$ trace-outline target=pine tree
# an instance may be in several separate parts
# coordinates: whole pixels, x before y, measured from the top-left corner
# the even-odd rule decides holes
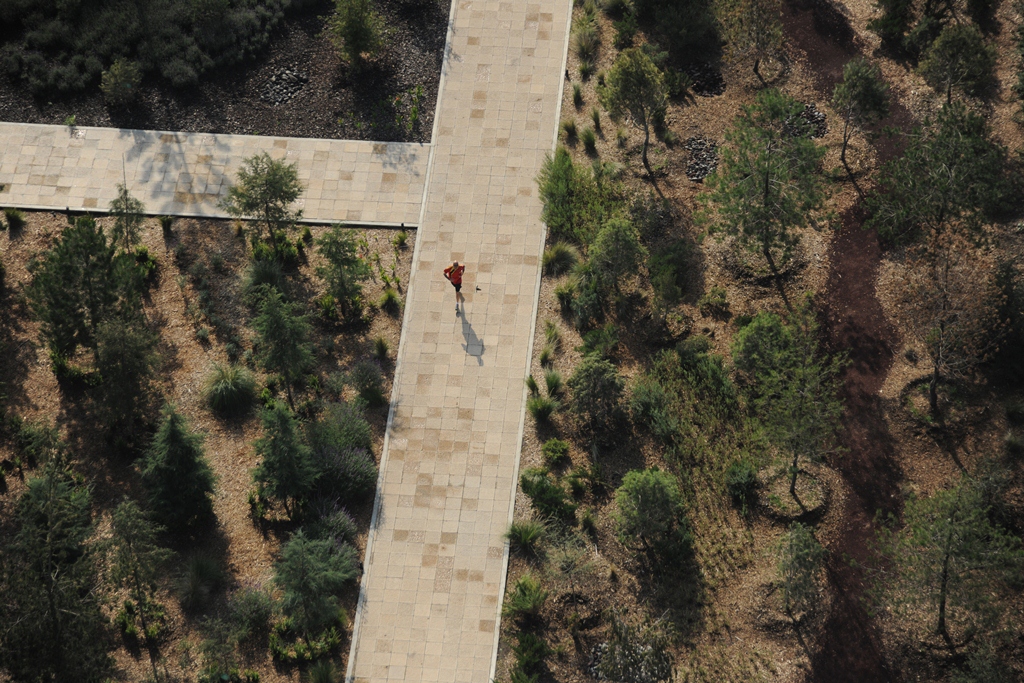
[[[913,498],[907,501],[904,512],[905,527],[900,531],[887,526],[879,530],[879,548],[891,564],[891,571],[879,572],[875,591],[895,608],[919,607],[927,610],[935,631],[951,649],[955,646],[954,636],[981,628],[1005,607],[999,596],[1011,594],[1013,583],[1024,568],[1024,554],[1020,539],[991,523],[979,489],[969,481],[961,481],[952,488],[938,491],[926,498]]]
[[[293,517],[297,511],[296,504],[304,500],[312,489],[316,476],[316,471],[308,448],[302,441],[296,420],[290,411],[282,404],[276,402],[263,412],[262,419],[264,434],[256,443],[256,452],[263,459],[253,473],[253,480],[259,484],[268,495],[281,501],[289,517]]]
[[[338,622],[343,613],[338,601],[338,594],[358,576],[357,562],[355,550],[347,544],[338,546],[331,541],[308,539],[299,529],[283,548],[281,560],[276,563],[274,581],[284,592],[282,603],[285,614],[293,618],[296,628],[303,634],[316,633]]]
[[[118,184],[118,195],[109,205],[110,214],[115,219],[111,235],[113,245],[120,248],[124,252],[130,252],[140,240],[140,232],[144,218],[145,207],[143,203],[131,195],[125,185]]]
[[[358,254],[358,247],[354,231],[346,229],[341,225],[335,223],[329,231],[316,240],[318,252],[325,260],[327,264],[316,268],[317,275],[325,281],[328,292],[341,307],[343,317],[356,316],[360,311],[361,283],[371,277],[370,265]]]
[[[570,410],[580,420],[585,422],[592,433],[599,431],[602,427],[610,429],[613,421],[619,412],[624,383],[613,364],[591,353],[579,363],[567,383],[571,393]]]
[[[254,220],[266,228],[268,241],[273,242],[275,232],[292,226],[302,215],[301,210],[293,211],[290,207],[302,193],[302,186],[298,178],[297,165],[273,159],[266,151],[243,160],[237,175],[237,183],[229,187],[227,194],[221,205],[230,215],[240,218]]]
[[[648,175],[652,173],[647,155],[651,129],[664,114],[667,101],[667,91],[664,80],[664,76],[645,51],[639,48],[629,48],[621,52],[606,76],[604,89],[600,91],[601,102],[614,120],[628,114],[634,125],[645,131],[642,151],[642,160]]]
[[[284,301],[282,295],[276,290],[268,290],[267,294],[260,305],[259,314],[252,324],[259,335],[258,356],[263,367],[270,372],[282,376],[285,383],[289,404],[294,407],[292,387],[303,375],[313,361],[312,347],[308,340],[312,330],[305,316],[294,313],[293,306]]]
[[[101,324],[96,333],[96,364],[103,381],[100,388],[101,398],[107,417],[107,426],[112,430],[124,429],[129,435],[134,435],[137,418],[142,414],[147,402],[146,397],[158,358],[155,349],[158,338],[147,326],[145,318],[140,314],[132,317],[116,317]]]
[[[142,474],[155,520],[173,534],[188,532],[209,521],[214,516],[211,496],[214,490],[215,477],[205,457],[201,436],[190,429],[184,416],[177,412],[173,405],[167,404],[162,411],[163,418],[145,457]]]
[[[33,311],[42,323],[42,335],[50,349],[61,358],[72,358],[79,346],[94,348],[96,331],[101,323],[116,313],[123,299],[128,299],[126,289],[128,281],[123,262],[116,259],[113,245],[108,244],[102,230],[91,217],[79,217],[73,226],[67,227],[54,245],[42,258],[29,264],[33,279],[28,294]]]
[[[0,583],[0,619],[3,635],[0,664],[17,681],[79,681],[98,683],[106,678],[111,664],[108,653],[111,645],[106,629],[107,621],[101,612],[99,582],[94,554],[87,541],[93,530],[90,511],[90,493],[79,477],[68,470],[61,455],[54,455],[41,476],[29,480],[27,489],[18,502],[14,517],[18,527],[17,535],[0,556],[3,568],[3,579]]]
[[[887,116],[889,107],[889,87],[882,77],[879,69],[862,58],[856,58],[847,63],[844,68],[842,81],[835,86],[832,99],[833,106],[843,118],[843,141],[840,158],[851,179],[853,179],[853,173],[847,161],[846,154],[849,142],[854,133],[876,123]]]
[[[996,49],[985,42],[985,38],[977,27],[969,24],[952,23],[944,28],[939,36],[924,54],[919,66],[919,72],[928,84],[939,93],[945,92],[947,104],[952,103],[952,92],[954,88],[961,89],[970,95],[978,95],[995,82]]]
[[[781,248],[783,258],[787,260],[798,239],[793,230],[807,224],[807,216],[822,205],[824,194],[818,171],[825,150],[813,141],[799,116],[804,106],[776,89],[760,92],[754,105],[744,107],[725,137],[728,144],[724,147],[717,171],[708,176],[709,200],[717,214],[715,228],[737,237],[741,244],[763,256],[773,276],[778,276],[779,272],[774,253]]]
[[[603,281],[611,283],[614,290],[618,292],[620,280],[629,275],[635,275],[640,263],[647,258],[647,251],[640,242],[636,229],[629,221],[621,218],[607,220],[597,235],[589,250],[588,259],[591,266]]]
[[[620,542],[628,546],[638,545],[653,558],[658,555],[682,549],[679,544],[685,540],[685,525],[682,517],[683,509],[682,497],[674,475],[653,468],[645,470],[628,472],[615,495],[617,510],[614,517]]]
[[[149,637],[150,627],[148,618],[159,606],[153,599],[161,567],[174,554],[158,545],[157,538],[162,531],[160,526],[150,521],[134,501],[126,499],[112,513],[112,537],[108,542],[111,553],[110,580],[115,587],[126,587],[136,604],[144,633]],[[159,680],[154,653],[150,647],[150,658],[155,680]]]

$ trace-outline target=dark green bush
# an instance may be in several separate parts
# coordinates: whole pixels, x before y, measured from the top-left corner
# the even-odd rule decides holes
[[[675,60],[681,63],[713,61],[721,52],[722,41],[719,31],[719,25],[710,3],[699,0],[638,0],[635,4],[638,17],[644,22],[649,24],[665,38],[665,44]]]
[[[318,518],[315,522],[308,525],[310,538],[331,540],[338,545],[345,544],[354,545],[358,536],[358,528],[354,519],[346,510],[334,502],[317,504],[315,511]]]
[[[145,3],[127,4],[113,0],[55,5],[44,0],[23,0],[0,4],[0,23],[5,29],[4,67],[7,73],[20,80],[35,94],[77,92],[97,83],[104,68],[117,56],[137,63],[143,75],[151,74],[164,78],[175,87],[192,86],[206,71],[240,62],[262,50],[289,5],[288,0],[267,0],[256,3],[245,0],[229,0],[193,2],[189,0],[151,0]]]
[[[596,131],[591,127],[586,127],[580,135],[580,139],[584,146],[586,153],[592,156],[597,154],[596,143]]]
[[[270,593],[265,589],[250,586],[242,588],[232,593],[227,600],[231,623],[235,627],[237,637],[242,640],[265,635],[270,629],[270,620],[274,613],[274,604]]]
[[[617,329],[614,323],[609,323],[604,326],[590,331],[583,335],[583,343],[577,350],[585,355],[594,354],[600,357],[608,358],[612,355],[619,341],[617,333]]]
[[[559,402],[549,397],[537,395],[528,398],[527,403],[527,409],[538,424],[547,424],[550,420],[552,415],[559,407]]]
[[[5,218],[7,228],[14,232],[21,230],[25,224],[25,214],[17,208],[4,208],[3,211]]]
[[[372,497],[375,490],[378,472],[373,458],[366,449],[358,448],[328,448],[316,449],[312,455],[313,465],[317,473],[315,487],[320,494],[339,500],[344,504],[358,504]]]
[[[401,312],[402,303],[401,298],[395,290],[391,287],[386,287],[378,304],[381,310],[390,316],[395,317]]]
[[[520,631],[516,633],[516,642],[511,648],[515,657],[515,669],[527,676],[535,676],[538,672],[546,657],[552,654],[552,650],[542,638],[529,631]]]
[[[727,491],[735,503],[745,510],[755,497],[758,485],[757,473],[755,467],[747,460],[738,460],[731,464],[725,473],[725,480]]]
[[[542,452],[548,466],[555,468],[562,467],[570,462],[569,451],[569,443],[556,438],[551,438],[542,445]]]
[[[384,393],[384,379],[382,371],[378,364],[372,361],[365,360],[356,363],[349,372],[349,381],[358,394],[359,398],[369,407],[378,407],[387,405],[388,401]]]
[[[574,521],[576,506],[567,501],[567,495],[564,489],[550,478],[545,470],[536,468],[528,469],[521,475],[520,482],[521,488],[530,500],[533,507],[543,517],[563,522],[570,522]]]
[[[502,615],[514,619],[536,617],[545,604],[548,594],[539,581],[528,573],[520,577],[515,583],[513,589],[509,594],[502,609]]]
[[[548,396],[554,398],[560,397],[564,390],[564,384],[561,373],[553,369],[549,369],[545,371],[545,384]]]
[[[588,244],[604,221],[614,214],[620,193],[618,185],[609,181],[596,182],[592,171],[584,166],[576,167],[566,149],[559,147],[553,156],[545,160],[537,179],[543,204],[543,219],[547,225],[552,239],[573,241],[579,244]]]
[[[199,611],[209,606],[211,596],[222,584],[224,580],[224,573],[218,562],[208,555],[198,553],[193,555],[187,560],[183,576],[180,581],[180,600],[182,605],[186,610]]]

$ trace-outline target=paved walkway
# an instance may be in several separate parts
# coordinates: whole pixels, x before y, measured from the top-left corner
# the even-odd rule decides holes
[[[571,0],[551,0],[545,3],[455,0],[427,189],[397,367],[394,399],[348,672],[349,683],[410,682],[485,683],[493,677],[507,550],[503,536],[511,517],[522,436],[527,371],[536,314],[544,233],[534,177],[555,141]],[[453,292],[440,271],[453,258],[467,263],[465,316],[456,318]]]
[[[299,203],[307,220],[318,222],[345,221],[374,224],[417,224],[420,214],[430,145],[407,143],[391,143],[127,130],[0,122],[0,206],[61,210],[65,209],[105,211],[125,177],[130,191],[144,203],[149,214],[160,215],[225,216],[216,204],[234,178],[242,159],[262,151],[296,164],[305,190]]]

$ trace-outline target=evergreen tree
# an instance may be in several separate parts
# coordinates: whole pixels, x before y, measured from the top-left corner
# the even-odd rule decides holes
[[[65,359],[72,357],[79,346],[94,348],[96,331],[100,324],[114,314],[127,294],[125,288],[128,281],[123,261],[115,258],[113,245],[109,245],[101,229],[91,217],[79,217],[73,226],[67,227],[51,249],[42,258],[30,264],[33,280],[28,292],[30,304],[42,324],[42,335],[52,352]]]
[[[173,555],[170,551],[159,546],[157,539],[163,528],[150,521],[134,501],[126,499],[112,513],[112,537],[108,542],[111,553],[110,580],[115,587],[127,587],[136,605],[143,629],[148,638],[150,625],[148,619],[158,606],[153,600],[161,567]],[[155,680],[160,680],[151,648],[150,658]]]
[[[974,231],[957,224],[951,224],[929,234],[926,242],[914,246],[888,287],[887,298],[895,303],[896,315],[911,338],[922,344],[933,367],[929,387],[930,408],[933,415],[938,415],[938,383],[941,377],[955,378],[965,376],[996,349],[1000,325],[1000,311],[1006,299],[998,281],[995,259],[987,249],[978,246]]]
[[[841,357],[831,357],[819,348],[818,325],[809,301],[796,310],[785,324],[775,313],[761,312],[736,337],[733,348],[734,362],[747,379],[751,406],[755,415],[761,420],[770,438],[791,457],[790,476],[790,493],[802,506],[795,490],[800,462],[805,459],[816,459],[835,450],[842,404],[838,396],[839,382],[838,377],[842,364]]]
[[[109,205],[110,214],[115,219],[111,235],[112,244],[125,252],[131,251],[140,240],[140,232],[144,218],[145,207],[143,203],[131,195],[125,185],[118,184],[118,195]]]
[[[303,375],[313,361],[312,349],[309,340],[311,329],[305,316],[294,313],[293,306],[284,301],[281,293],[276,290],[269,290],[260,305],[259,314],[252,324],[259,335],[258,356],[261,363],[267,371],[279,375],[284,379],[289,405],[294,406],[292,387]]]
[[[332,37],[336,45],[350,63],[361,65],[364,54],[373,55],[383,46],[385,33],[384,20],[375,10],[371,0],[335,0],[335,13],[330,22]]]
[[[793,231],[807,224],[807,215],[821,206],[824,196],[818,170],[825,151],[811,139],[803,121],[799,117],[804,105],[773,89],[760,92],[754,105],[744,107],[725,137],[728,144],[724,147],[717,171],[708,177],[709,200],[717,212],[716,228],[736,237],[749,249],[762,255],[775,277],[779,272],[774,253],[781,248],[783,259],[787,259],[798,238]]]
[[[846,154],[849,142],[854,133],[876,123],[888,115],[889,103],[889,87],[882,77],[879,69],[862,58],[856,58],[847,63],[844,68],[842,81],[835,86],[832,99],[833,106],[843,118],[843,141],[840,155],[842,163],[852,180],[853,174],[847,161]]]
[[[274,581],[284,592],[282,603],[285,614],[293,619],[296,627],[302,634],[314,634],[336,623],[343,615],[338,599],[338,594],[359,575],[355,550],[347,544],[338,546],[331,541],[308,539],[299,529],[283,548],[281,560],[276,563]]]
[[[825,552],[815,537],[811,528],[795,521],[782,539],[778,551],[778,569],[785,610],[790,617],[795,619],[795,613],[807,611],[812,608],[818,596],[818,578]]]
[[[974,96],[980,94],[995,83],[996,49],[986,43],[984,37],[978,28],[969,24],[952,23],[945,28],[924,54],[919,66],[919,72],[928,84],[938,92],[945,93],[949,105],[952,101],[952,92],[954,87]]]
[[[674,476],[669,473],[653,468],[627,473],[615,495],[617,511],[614,515],[619,540],[626,546],[638,545],[652,557],[676,550],[680,550],[686,539],[685,527],[682,516],[683,512],[682,497]]]
[[[642,160],[648,175],[652,173],[647,155],[651,128],[664,116],[667,100],[667,91],[664,80],[664,76],[645,51],[639,48],[628,48],[619,54],[605,79],[606,86],[600,91],[601,102],[614,120],[627,114],[634,124],[645,132],[642,150]]]
[[[627,219],[614,218],[607,221],[598,233],[589,251],[588,258],[590,265],[602,280],[611,284],[615,291],[619,291],[619,283],[622,278],[631,275],[635,275],[640,263],[647,258],[647,251],[640,242],[636,229]]]
[[[610,429],[619,412],[624,383],[613,364],[593,354],[589,354],[579,363],[567,383],[571,393],[570,411],[579,419],[586,422],[592,434],[604,427]]]
[[[221,205],[229,214],[238,218],[254,220],[266,228],[268,241],[273,242],[275,232],[292,226],[302,215],[301,211],[294,211],[289,208],[302,193],[302,186],[298,178],[297,165],[273,159],[267,152],[244,159],[237,175],[237,183],[229,187],[227,194]]]
[[[980,222],[999,210],[1008,194],[1004,171],[1007,165],[1005,149],[990,140],[988,127],[983,118],[971,112],[960,102],[943,106],[935,121],[929,121],[912,131],[905,155],[883,165],[878,191],[868,196],[867,203],[871,216],[866,225],[875,228],[883,237],[895,241],[911,241],[922,231],[936,231],[949,221]]]
[[[325,281],[328,293],[333,296],[340,307],[344,317],[354,316],[361,312],[360,298],[362,289],[361,283],[370,278],[371,272],[369,265],[358,253],[357,243],[354,231],[346,229],[341,224],[334,224],[327,233],[317,239],[318,253],[325,259],[326,264],[316,268],[317,275]]]
[[[15,538],[0,556],[3,568],[3,579],[0,583],[0,643],[0,666],[16,681],[80,681],[96,683],[105,679],[110,667],[107,621],[101,612],[99,582],[94,556],[87,542],[93,530],[90,512],[90,493],[78,477],[65,468],[64,458],[57,455],[47,465],[42,476],[31,479],[15,510],[14,518],[18,528]]]
[[[253,473],[253,478],[268,495],[281,501],[289,517],[293,517],[297,511],[296,504],[304,500],[312,489],[316,478],[316,471],[308,448],[302,441],[296,420],[290,411],[282,404],[276,402],[263,412],[262,419],[264,434],[256,443],[256,452],[263,459]]]
[[[884,526],[879,532],[879,547],[893,569],[878,574],[877,591],[888,598],[889,604],[899,611],[912,606],[924,609],[935,632],[952,650],[955,636],[982,628],[1005,607],[999,595],[1009,595],[1024,566],[1024,554],[1020,539],[991,523],[979,489],[966,480],[949,489],[937,491],[929,497],[908,499],[904,512],[905,527],[900,531]]]
[[[213,516],[211,496],[214,489],[215,477],[205,457],[201,436],[190,429],[184,416],[177,412],[173,405],[164,406],[162,420],[143,461],[142,474],[155,520],[174,534],[187,532],[211,520]]]
[[[147,326],[145,318],[140,314],[132,317],[115,317],[101,324],[96,333],[96,366],[103,380],[100,388],[101,398],[107,417],[107,425],[112,430],[124,429],[129,435],[134,434],[136,421],[147,404],[146,397],[158,358],[155,349],[158,338]]]

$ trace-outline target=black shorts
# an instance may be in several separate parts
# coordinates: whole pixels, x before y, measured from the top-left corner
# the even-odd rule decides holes
[[[457,283],[452,283],[454,288],[457,293],[460,293],[462,284],[461,283],[455,284]]]

